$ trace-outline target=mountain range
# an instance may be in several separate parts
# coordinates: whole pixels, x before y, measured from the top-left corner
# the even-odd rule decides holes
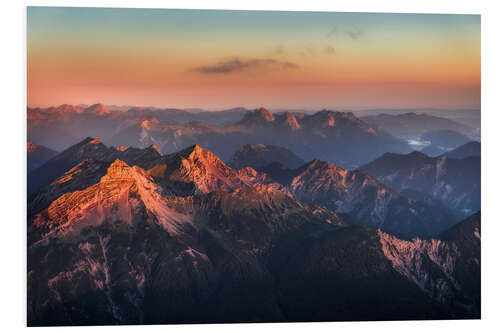
[[[28,203],[28,322],[29,326],[52,325],[195,323],[477,318],[480,313],[480,214],[459,223],[439,220],[444,211],[428,198],[407,197],[361,171],[348,171],[330,163],[314,160],[294,169],[278,181],[269,173],[246,166],[236,170],[227,165],[211,151],[195,145],[171,154],[162,154],[153,146],[143,149],[105,146],[99,139],[88,138],[57,155],[29,175],[28,184],[33,190]],[[408,236],[410,231],[427,237],[401,239],[398,235]]]
[[[105,141],[123,129],[136,123],[152,119],[171,124],[180,124],[192,121],[201,121],[215,125],[223,125],[240,120],[247,110],[243,108],[236,108],[222,111],[190,112],[184,110],[171,108],[163,109],[151,107],[124,107],[106,106],[102,104],[84,105],[73,106],[66,103],[57,107],[37,108],[27,108],[28,139],[56,150],[62,150],[80,141],[89,135],[101,138]]]
[[[68,144],[74,144],[89,136],[101,137],[104,143],[117,146],[121,145],[142,148],[155,144],[164,153],[172,153],[190,145],[199,144],[211,150],[227,162],[240,147],[249,144],[267,144],[287,148],[303,160],[318,158],[346,167],[354,168],[370,161],[386,152],[404,153],[411,151],[407,143],[396,138],[384,131],[372,127],[349,112],[341,112],[324,110],[311,114],[289,112],[274,114],[264,108],[250,111],[241,108],[220,112],[199,112],[195,113],[176,109],[151,109],[133,108],[126,111],[111,111],[102,105],[98,104],[84,108],[78,106],[64,105],[55,108],[28,108],[28,139],[57,150],[64,150]],[[328,149],[323,148],[328,144]]]
[[[27,242],[28,248],[28,326],[140,324],[337,321],[481,318],[481,144],[468,138],[477,138],[477,126],[426,114],[412,113],[357,117],[351,112],[323,110],[318,112],[271,112],[264,108],[249,110],[242,108],[213,111],[91,105],[28,108]]]
[[[428,194],[444,203],[451,208],[456,209],[467,215],[480,209],[481,197],[481,157],[476,155],[469,156],[469,153],[477,152],[477,149],[469,151],[471,144],[467,144],[450,152],[437,157],[430,157],[421,152],[415,151],[409,154],[399,154],[387,153],[375,160],[361,167],[360,170],[366,171],[380,181],[400,191],[405,189],[409,189]]]
[[[193,195],[221,190],[234,190],[242,186],[265,185],[278,189],[302,202],[318,204],[337,212],[350,214],[361,224],[376,227],[404,238],[410,238],[415,236],[432,237],[457,222],[458,218],[452,211],[431,198],[426,198],[401,193],[361,171],[348,171],[333,164],[316,159],[296,169],[282,170],[260,168],[258,171],[248,166],[236,170],[231,168],[210,151],[195,145],[175,153],[164,155],[159,152],[154,145],[144,149],[106,146],[98,139],[90,137],[64,151],[33,172],[28,175],[28,194],[34,196],[31,200],[36,203],[51,201],[42,199],[38,192],[47,192],[45,186],[52,189],[61,182],[66,189],[68,183],[56,179],[61,175],[72,180],[85,175],[84,185],[97,182],[103,171],[102,162],[110,163],[118,159],[130,165],[135,165],[145,169],[162,188],[163,193],[179,196]],[[243,157],[245,151],[251,156],[252,152],[244,149],[239,156]],[[95,174],[86,174],[87,170],[96,170]]]
[[[407,112],[402,114],[388,114],[384,113],[373,115],[366,115],[359,118],[374,127],[381,128],[398,137],[407,138],[413,138],[422,136],[425,132],[443,130],[449,130],[469,135],[476,133],[475,126],[462,123],[454,120],[433,115],[426,113]]]

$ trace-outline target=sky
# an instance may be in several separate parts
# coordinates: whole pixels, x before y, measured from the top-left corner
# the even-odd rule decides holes
[[[63,104],[106,104],[186,108],[222,109],[240,106],[251,108],[256,107],[306,109],[423,108],[480,108],[481,74],[480,15],[396,14],[313,12],[246,11],[139,9],[57,7],[27,7],[27,101],[29,106],[47,107]]]

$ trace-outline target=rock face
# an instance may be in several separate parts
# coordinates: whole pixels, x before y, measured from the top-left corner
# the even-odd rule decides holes
[[[460,160],[449,158],[445,155],[440,157],[432,158],[420,152],[414,152],[406,155],[387,153],[370,163],[365,165],[360,168],[377,178],[380,182],[384,183],[398,190],[411,189],[428,194],[466,215],[480,210],[481,190],[481,161],[479,156],[470,157]]]
[[[480,213],[477,213],[443,233],[438,239],[424,240],[416,239],[409,241],[403,241],[389,235],[379,232],[382,249],[386,257],[391,261],[394,268],[400,273],[413,281],[430,297],[450,306],[462,308],[463,312],[476,311],[474,315],[479,316],[480,304],[480,246]],[[429,274],[429,266],[433,266],[433,273]]]
[[[228,166],[214,154],[210,151],[202,148],[198,145],[194,145],[174,154],[167,155],[158,161],[156,166],[150,170],[150,174],[160,183],[166,191],[171,191],[172,194],[185,196],[194,194],[207,193],[218,190],[229,190],[257,184],[265,184],[277,187],[282,187],[270,179],[265,174],[261,174],[251,168],[244,168],[240,170],[234,170]]]
[[[276,249],[274,259],[280,258],[273,271],[281,277],[280,284],[284,291],[283,311],[290,311],[299,321],[318,320],[358,320],[366,314],[369,318],[388,319],[405,319],[410,311],[413,318],[446,317],[452,312],[454,317],[476,318],[480,316],[480,284],[479,239],[470,237],[457,242],[441,239],[403,241],[380,231],[358,227],[347,227],[313,236],[307,235],[298,248],[292,249],[283,246]],[[385,301],[372,293],[377,287],[384,296]],[[469,227],[471,221],[464,221],[462,225]],[[319,297],[320,293],[332,297]],[[348,308],[346,304],[354,304]],[[312,299],[315,303],[311,308]]]
[[[271,178],[280,182],[298,201],[316,203],[336,212],[347,213],[356,219],[357,223],[378,228],[403,238],[411,238],[417,236],[426,238],[434,236],[456,223],[459,219],[451,210],[432,199],[408,193],[401,193],[383,184],[365,172],[357,171],[349,171],[332,164],[319,160],[315,160],[295,170],[278,168],[271,166],[261,170],[267,172]]]
[[[419,207],[414,202],[408,206],[398,203],[403,196],[361,172],[351,172],[325,162],[315,161],[288,173],[280,185],[269,175],[247,167],[235,171],[210,151],[195,145],[173,154],[163,155],[153,147],[143,149],[106,147],[97,139],[89,138],[53,158],[46,165],[60,166],[60,174],[32,195],[28,203],[28,326],[62,325],[201,323],[303,321],[479,318],[480,314],[479,290],[480,216],[475,216],[443,233],[436,239],[403,240],[373,228],[357,225],[357,211],[363,211],[362,199],[372,212],[365,216],[388,213],[397,216],[402,209]],[[327,208],[334,203],[337,213]],[[65,170],[62,166],[75,162]]]
[[[29,173],[39,167],[51,158],[57,154],[57,152],[44,146],[38,145],[28,140],[27,145],[27,172]]]
[[[291,169],[297,168],[305,163],[302,159],[287,149],[280,147],[271,145],[259,144],[254,145],[246,145],[237,150],[233,157],[228,163],[232,168],[239,169],[248,166],[257,169],[262,168],[272,163],[278,162]]]
[[[273,180],[265,174],[248,167],[238,170],[234,170],[228,166],[213,153],[196,145],[170,155],[164,155],[153,145],[144,149],[120,147],[106,147],[99,139],[88,138],[56,156],[28,178],[28,189],[35,189],[29,203],[29,212],[36,212],[58,196],[70,191],[79,190],[97,183],[104,174],[111,161],[119,159],[133,166],[136,165],[146,169],[149,176],[153,177],[162,187],[162,191],[173,195],[184,196],[203,193],[208,193],[215,190],[227,190],[259,184],[265,184],[283,190],[283,186]]]
[[[162,155],[156,146],[152,145],[145,149],[130,148],[124,149],[121,147],[116,148],[105,146],[100,139],[88,137],[77,144],[70,147],[47,162],[28,176],[28,196],[37,190],[53,181],[62,174],[76,165],[86,159],[92,159],[111,162],[116,159],[119,158],[127,163],[134,165],[138,165],[144,168],[148,168],[154,166],[156,162]]]
[[[196,196],[178,197],[163,195],[160,187],[147,172],[136,166],[132,167],[117,159],[109,167],[98,183],[85,189],[64,194],[50,204],[47,208],[31,216],[29,223],[29,321],[31,325],[137,323],[148,323],[249,321],[256,317],[262,320],[275,320],[282,317],[273,298],[267,294],[272,287],[271,277],[259,260],[274,240],[304,225],[323,225],[328,229],[343,225],[342,219],[334,213],[312,205],[302,205],[279,190],[263,185],[242,188],[232,191],[217,191]],[[240,295],[236,299],[230,295],[236,292]],[[207,306],[217,302],[221,307]],[[263,301],[272,303],[263,306]],[[244,307],[237,305],[244,301]]]
[[[88,138],[55,157],[31,176],[40,178],[51,186],[40,186],[29,204],[29,212],[34,212],[46,206],[53,198],[67,189],[79,189],[83,186],[74,184],[95,184],[102,175],[103,166],[118,158],[131,165],[136,165],[146,169],[149,175],[159,184],[166,195],[187,196],[215,191],[224,191],[237,189],[243,186],[266,185],[282,191],[300,201],[322,205],[331,210],[352,215],[361,224],[379,228],[403,238],[420,237],[433,237],[459,220],[448,208],[439,205],[430,198],[425,200],[414,195],[404,195],[381,183],[366,173],[355,171],[348,171],[332,164],[318,160],[313,161],[293,170],[282,168],[264,168],[265,172],[260,172],[248,166],[237,171],[231,168],[210,151],[195,145],[173,154],[163,155],[154,146],[144,149],[107,147],[98,139]],[[68,175],[59,180],[46,174],[64,173],[71,163],[79,163],[80,160],[89,160],[82,166],[99,172],[82,172],[79,167],[67,171]],[[66,182],[64,178],[73,177],[72,173],[79,175],[74,182]],[[33,178],[28,178],[28,187],[33,186],[31,182]],[[100,169],[94,162],[100,161]]]

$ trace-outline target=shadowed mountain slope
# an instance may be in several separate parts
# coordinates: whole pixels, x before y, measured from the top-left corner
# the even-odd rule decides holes
[[[416,151],[406,155],[387,153],[370,163],[359,168],[374,176],[381,182],[389,185],[398,190],[411,189],[428,194],[441,201],[450,207],[461,211],[467,215],[480,209],[481,191],[481,161],[479,156],[468,157],[460,160],[449,158],[445,155],[433,158]]]
[[[57,154],[57,152],[42,145],[38,145],[28,140],[27,145],[27,172],[29,173],[37,168],[43,164],[48,160]]]
[[[104,145],[100,139],[89,137],[78,143],[72,146],[55,156],[33,172],[28,175],[28,196],[40,188],[49,184],[58,177],[78,164],[86,159],[92,159],[111,162],[116,159],[119,158],[131,165],[138,165],[144,168],[149,168],[155,165],[157,160],[163,155],[154,144],[144,149],[117,147],[108,147]]]
[[[481,156],[481,145],[480,143],[475,141],[471,141],[448,152],[444,154],[443,155],[453,159],[463,159],[468,157],[477,156]]]
[[[279,189],[263,184],[248,185],[227,183],[235,171],[225,166],[210,152],[197,147],[191,147],[176,154],[161,157],[162,161],[180,171],[164,171],[163,177],[194,183],[200,194],[177,196],[164,189],[159,181],[161,170],[145,170],[117,159],[112,162],[86,160],[59,178],[52,186],[75,183],[62,189],[62,194],[28,218],[28,325],[140,324],[292,321],[475,318],[479,315],[477,297],[469,288],[461,289],[463,283],[457,275],[463,262],[473,260],[475,256],[461,258],[460,249],[470,238],[457,239],[453,241],[421,240],[403,241],[374,229],[350,225],[343,216],[311,203],[302,203]],[[96,178],[95,184],[76,186],[83,180]],[[209,182],[199,179],[212,174]],[[478,278],[472,274],[471,283]],[[466,246],[479,246],[474,242]]]
[[[259,144],[254,145],[246,145],[237,150],[230,161],[228,163],[232,168],[239,169],[248,166],[257,169],[268,165],[274,162],[278,162],[292,169],[302,166],[305,162],[299,157],[287,149],[278,146]]]
[[[333,211],[350,214],[361,224],[378,228],[403,238],[419,237],[431,237],[448,228],[458,221],[458,217],[449,209],[429,197],[425,198],[414,194],[401,193],[379,181],[365,172],[359,171],[349,171],[332,164],[317,159],[294,170],[288,169],[274,165],[261,169],[273,179],[280,182],[297,200],[304,202],[311,202],[322,205]]]

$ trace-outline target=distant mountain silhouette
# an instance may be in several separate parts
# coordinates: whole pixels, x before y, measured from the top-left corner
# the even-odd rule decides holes
[[[140,146],[146,146],[155,142],[163,152],[170,153],[187,146],[199,143],[211,150],[227,162],[239,148],[247,144],[266,144],[278,146],[288,149],[304,160],[319,158],[347,167],[354,167],[367,162],[386,151],[403,152],[409,152],[411,148],[407,144],[385,132],[376,130],[357,118],[351,113],[328,111],[324,110],[311,115],[302,115],[298,117],[290,113],[274,115],[263,107],[256,110],[247,112],[241,120],[231,125],[219,126],[210,125],[200,122],[192,122],[179,125],[173,125],[160,122],[150,123],[146,126],[138,122],[122,130],[108,141],[112,144],[120,144]],[[324,149],[326,144],[329,149]]]
[[[57,152],[44,146],[36,144],[28,140],[27,145],[27,171],[28,173],[37,168],[43,164],[48,160],[57,154]]]
[[[375,177],[380,181],[393,187],[398,190],[411,189],[428,194],[445,203],[452,208],[460,210],[466,215],[480,210],[481,192],[481,161],[479,156],[471,156],[461,160],[450,158],[445,155],[432,158],[420,152],[416,151],[406,155],[387,153],[375,160],[361,167],[360,170],[364,170]]]
[[[259,144],[253,145],[246,145],[238,149],[228,164],[234,168],[238,169],[247,166],[249,166],[255,169],[261,168],[275,162],[281,163],[293,169],[305,164],[303,160],[292,152],[285,148],[271,145]]]
[[[448,150],[456,148],[472,140],[465,135],[456,131],[448,130],[434,130],[432,131],[428,131],[424,133],[421,137],[421,141],[427,141],[431,143],[431,145],[439,147],[444,150]]]
[[[470,126],[457,122],[453,120],[424,113],[410,112],[396,115],[388,114],[369,115],[361,117],[362,120],[371,125],[383,129],[396,136],[401,137],[419,137],[427,131],[440,130],[450,130],[468,134],[474,132],[474,126]]]
[[[404,142],[381,130],[375,129],[350,113],[324,110],[311,115],[286,113],[274,114],[264,108],[251,111],[239,108],[217,112],[190,112],[178,109],[132,108],[127,111],[110,110],[100,103],[87,107],[65,105],[55,108],[28,108],[28,139],[61,151],[89,136],[99,137],[107,144],[118,146],[122,145],[143,148],[155,143],[163,153],[172,153],[190,145],[201,144],[214,152],[227,162],[239,148],[247,144],[266,144],[280,146],[289,150],[305,160],[320,158],[340,165],[344,167],[354,168],[373,159],[386,151],[404,153],[410,151],[410,147]]]

